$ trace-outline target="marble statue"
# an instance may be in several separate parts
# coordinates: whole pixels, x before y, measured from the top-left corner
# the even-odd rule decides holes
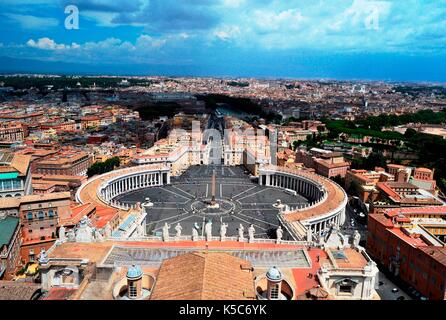
[[[209,220],[208,221],[205,225],[205,229],[206,241],[211,241],[212,239],[212,222],[213,221]]]
[[[254,225],[253,227],[252,223],[248,229],[249,241],[250,243],[254,242],[254,238],[255,230]]]
[[[169,240],[169,233],[170,225],[169,225],[166,223],[165,223],[162,229],[162,233],[163,239],[164,242],[168,242]]]
[[[61,242],[65,242],[67,238],[66,235],[65,231],[65,227],[62,225],[59,229],[59,236],[58,234],[59,239]]]
[[[199,235],[198,230],[196,223],[192,229],[192,241],[198,241],[198,239]]]
[[[39,263],[44,264],[44,263],[48,263],[49,260],[46,252],[44,248],[40,253],[39,262]]]
[[[67,232],[66,237],[67,235],[67,240],[71,242],[75,241],[76,240],[75,231],[72,229],[71,229]]]
[[[228,224],[222,222],[221,226],[220,227],[220,233],[221,241],[225,241],[227,230]]]
[[[276,230],[276,234],[277,242],[279,243],[282,239],[283,235],[283,231],[280,225]]]
[[[242,224],[240,224],[238,229],[239,237],[239,241],[242,242],[244,241],[244,228]]]
[[[309,242],[311,242],[313,238],[312,234],[312,230],[310,226],[307,227],[307,231],[306,235],[307,239],[305,239]]]
[[[90,225],[91,223],[89,219],[85,216],[80,220],[77,230],[76,228],[75,236],[76,242],[93,242],[94,240],[93,228]]]
[[[360,239],[361,241],[361,236],[359,232],[357,231],[359,230],[355,230],[354,234],[353,235],[353,245],[355,248],[359,247]]]
[[[181,223],[178,223],[175,228],[176,232],[176,236],[177,238],[181,237],[182,229],[182,228],[180,224]]]

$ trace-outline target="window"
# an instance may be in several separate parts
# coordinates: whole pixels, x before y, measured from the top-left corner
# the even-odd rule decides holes
[[[44,218],[44,212],[43,211],[39,211],[38,214],[38,216],[39,220],[43,220]]]
[[[50,217],[54,217],[54,211],[53,210],[49,210],[48,212],[48,216]]]
[[[32,220],[33,218],[33,213],[32,212],[28,212],[27,214],[27,218],[28,220]]]
[[[339,287],[339,291],[342,293],[351,293],[352,289],[352,286],[350,285],[340,285]]]
[[[276,284],[272,286],[271,290],[271,294],[270,296],[271,300],[278,300],[279,298],[279,286],[280,285]]]
[[[136,298],[137,296],[137,288],[135,283],[134,282],[130,282],[129,285],[129,297],[132,298]]]

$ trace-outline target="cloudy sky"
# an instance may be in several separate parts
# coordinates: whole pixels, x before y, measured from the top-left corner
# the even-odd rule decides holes
[[[81,73],[243,76],[311,78],[366,79],[432,81],[446,82],[446,0],[393,0],[383,1],[361,0],[93,0],[0,0],[0,72],[12,72],[16,71]],[[65,21],[69,15],[64,9],[71,4],[79,9],[79,29],[67,29]]]

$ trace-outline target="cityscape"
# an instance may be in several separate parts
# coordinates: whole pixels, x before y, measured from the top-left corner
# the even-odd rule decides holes
[[[5,18],[0,27],[17,30],[0,37],[0,234],[0,300],[233,300],[238,301],[309,300],[446,300],[446,81],[432,72],[430,65],[416,67],[414,73],[402,72],[399,65],[389,66],[389,76],[360,74],[329,74],[282,73],[286,66],[275,66],[266,56],[253,58],[260,72],[228,67],[226,75],[204,66],[219,58],[224,66],[234,60],[248,64],[242,55],[206,57],[192,50],[199,35],[189,33],[204,27],[220,28],[214,15],[224,6],[244,13],[246,1],[222,1],[213,9],[182,7],[170,0],[166,14],[154,22],[141,22],[149,9],[156,11],[156,1],[143,2],[125,9],[103,0],[50,3],[49,10],[66,9],[57,15],[39,17],[20,13],[12,2],[0,3]],[[392,7],[386,1],[343,1],[347,11],[372,32],[386,28]],[[144,28],[136,43],[120,42],[103,51],[104,64],[89,51],[105,49],[84,36],[83,24],[106,34],[113,23],[116,37],[129,28]],[[140,37],[151,41],[150,52],[178,38],[194,39],[189,49],[174,45],[159,53],[161,69],[131,69],[142,64],[136,51],[146,48]],[[297,31],[315,8],[306,3],[303,8],[284,9],[275,17],[266,14],[272,7],[248,8],[264,18],[264,28],[292,17]],[[212,29],[221,41],[229,41],[231,34],[246,40],[242,23],[238,29],[226,25],[225,32]],[[173,47],[185,54],[180,64],[171,56]],[[422,50],[401,41],[395,34],[394,46]],[[357,44],[352,31],[347,45],[363,45],[373,52],[370,44]],[[176,30],[156,38],[155,25],[161,30]],[[65,32],[79,32],[82,37],[72,41]],[[266,28],[252,43],[263,44]],[[345,60],[345,68],[356,69],[353,60]],[[43,0],[29,5],[30,10],[48,2]],[[113,49],[119,61],[109,65]],[[316,71],[329,67],[312,65],[314,57],[308,61]],[[196,59],[186,68],[183,64],[197,53]],[[358,19],[358,5],[367,15]],[[266,37],[275,46],[279,38]],[[57,40],[42,37],[47,33]],[[386,52],[393,57],[402,53]]]

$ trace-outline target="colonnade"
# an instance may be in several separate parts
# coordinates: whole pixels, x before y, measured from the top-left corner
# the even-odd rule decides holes
[[[315,207],[326,201],[330,201],[330,196],[322,185],[316,181],[312,181],[310,178],[290,173],[277,171],[261,170],[259,177],[259,184],[267,186],[289,189],[297,192],[297,194],[304,196],[311,202],[310,206],[301,208],[304,210],[311,210],[311,207]],[[343,224],[345,219],[345,198],[343,203],[335,210],[316,216],[312,216],[300,222],[307,228],[311,229],[313,235],[320,236],[325,231],[329,229],[332,225],[339,226]]]
[[[171,174],[159,171],[157,172],[143,172],[126,176],[123,176],[110,181],[104,186],[100,190],[100,195],[103,200],[108,202],[114,198],[122,194],[130,192],[138,189],[159,186],[166,184],[170,184],[170,175]]]
[[[259,183],[267,186],[278,187],[293,190],[299,194],[304,196],[313,202],[317,202],[322,199],[324,195],[324,191],[322,187],[315,182],[311,181],[304,177],[294,176],[283,174],[278,173],[276,174],[268,174],[259,176]]]

